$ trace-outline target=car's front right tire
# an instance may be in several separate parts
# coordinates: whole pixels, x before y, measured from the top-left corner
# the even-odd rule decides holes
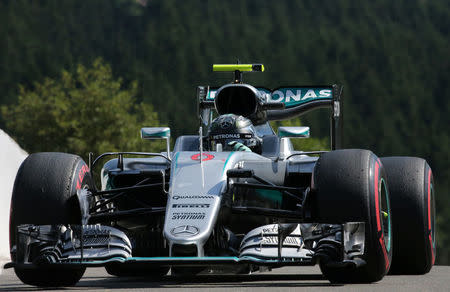
[[[79,156],[63,153],[35,153],[28,156],[21,165],[16,176],[11,202],[10,229],[10,245],[11,249],[16,243],[16,226],[23,224],[46,225],[71,224],[81,224],[81,213],[76,195],[77,189],[94,187],[88,167]],[[33,265],[18,263],[15,254],[11,254],[12,260],[16,262],[15,271],[18,278],[23,282],[30,285],[47,287],[75,285],[81,278],[85,271],[85,267],[78,266],[69,268],[49,265]]]

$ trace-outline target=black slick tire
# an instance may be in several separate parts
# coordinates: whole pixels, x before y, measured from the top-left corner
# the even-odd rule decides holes
[[[424,159],[413,157],[386,157],[381,159],[386,171],[387,177],[389,181],[389,188],[391,200],[393,231],[395,235],[393,242],[394,249],[392,265],[390,272],[392,274],[423,274],[428,273],[434,264],[436,255],[435,228],[435,209],[433,181],[433,175],[430,167]]]
[[[381,280],[388,271],[390,267],[392,257],[391,226],[388,187],[383,166],[378,157],[368,150],[349,149],[326,152],[317,161],[314,171],[312,188],[314,196],[313,220],[317,222],[335,224],[349,222],[365,222],[365,239],[364,254],[361,258],[367,263],[359,268],[328,267],[326,263],[320,262],[320,268],[325,277],[332,282],[341,283],[368,283]]]
[[[88,167],[79,156],[63,153],[50,153],[35,153],[28,156],[21,165],[16,176],[11,202],[10,229],[10,247],[15,246],[16,227],[21,224],[49,225],[56,224],[81,224],[81,213],[76,195],[76,189],[94,186]],[[55,286],[70,286],[76,284],[84,274],[85,267],[66,268],[47,266],[28,267],[19,263],[15,268],[15,273],[21,281],[29,285],[50,287]],[[15,261],[15,255],[11,254],[12,260]]]

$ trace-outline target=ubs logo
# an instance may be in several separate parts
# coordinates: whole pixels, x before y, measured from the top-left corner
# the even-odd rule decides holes
[[[199,229],[197,227],[189,225],[181,225],[183,226],[179,226],[172,229],[170,233],[176,237],[190,237],[198,234],[199,233]]]

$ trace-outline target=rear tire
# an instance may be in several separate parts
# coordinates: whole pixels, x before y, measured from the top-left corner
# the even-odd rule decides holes
[[[346,149],[324,153],[317,162],[314,170],[313,183],[314,201],[313,220],[317,222],[335,224],[349,222],[365,222],[365,249],[362,258],[367,264],[355,269],[329,267],[324,263],[320,263],[320,267],[324,276],[332,282],[347,283],[367,283],[381,280],[388,271],[390,266],[392,256],[389,196],[386,179],[383,166],[378,157],[368,150]]]
[[[16,227],[21,224],[49,225],[58,224],[81,224],[81,213],[76,193],[77,189],[93,187],[93,183],[88,167],[79,156],[63,153],[37,153],[29,155],[20,166],[15,180],[11,203],[10,228],[10,247],[15,246],[16,236]],[[76,284],[84,274],[85,267],[64,268],[58,267],[22,267],[19,262],[15,268],[15,272],[19,279],[26,284],[38,286],[70,286]],[[15,255],[11,254],[12,261],[16,261]]]
[[[435,233],[435,205],[434,200],[433,177],[432,172],[430,167],[424,159],[412,157],[386,157],[381,159],[386,171],[389,182],[389,189],[391,196],[391,201],[393,229],[395,236],[393,243],[394,249],[392,266],[390,272],[392,274],[423,274],[428,273],[434,264],[436,252]]]

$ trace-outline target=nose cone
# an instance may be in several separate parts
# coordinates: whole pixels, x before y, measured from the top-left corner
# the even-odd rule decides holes
[[[203,246],[210,236],[217,218],[220,207],[222,189],[226,180],[226,162],[231,153],[204,152],[201,164],[199,160],[200,157],[198,152],[178,152],[172,164],[170,188],[165,220],[164,235],[169,244],[172,256],[172,249],[175,245],[179,251],[180,246],[189,249],[193,246],[195,246],[196,255],[201,256],[203,253]]]

